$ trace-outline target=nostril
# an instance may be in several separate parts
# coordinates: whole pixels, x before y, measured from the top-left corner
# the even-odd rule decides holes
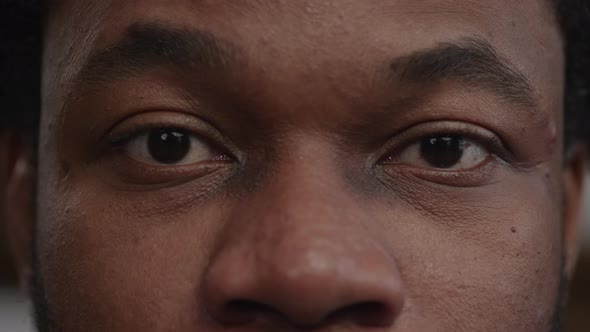
[[[240,325],[250,323],[255,321],[262,316],[266,317],[273,316],[281,316],[278,312],[268,305],[254,301],[245,299],[235,299],[224,304],[221,309],[221,315],[218,317],[223,317],[222,322],[226,325]]]
[[[377,301],[368,301],[364,302],[361,302],[349,305],[331,313],[326,320],[331,322],[336,321],[348,321],[356,325],[376,327],[388,326],[392,324],[395,319],[395,315],[391,313],[395,312],[395,308],[391,308],[385,303]]]
[[[298,330],[313,330],[341,326],[351,328],[382,328],[393,326],[404,306],[404,290],[401,275],[392,257],[374,243],[349,245],[341,242],[340,238],[332,240],[322,230],[320,238],[307,239],[296,237],[296,243],[291,239],[280,239],[288,242],[275,249],[276,244],[274,240],[268,245],[274,250],[270,250],[266,244],[254,252],[245,243],[228,247],[214,256],[203,278],[200,293],[203,310],[215,324],[232,329],[240,327],[255,328],[278,326]]]

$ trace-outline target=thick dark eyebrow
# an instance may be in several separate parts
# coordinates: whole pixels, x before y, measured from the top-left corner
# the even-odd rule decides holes
[[[167,26],[161,23],[135,23],[127,28],[121,41],[111,47],[102,50],[90,56],[89,60],[85,63],[77,76],[76,82],[85,85],[98,85],[115,80],[123,76],[132,76],[138,74],[147,69],[159,66],[174,66],[183,69],[225,70],[234,61],[235,49],[228,43],[220,40],[208,32]]]
[[[443,81],[455,81],[465,86],[479,88],[493,93],[498,97],[507,102],[528,108],[533,108],[537,106],[535,95],[535,91],[527,77],[506,59],[499,55],[491,45],[485,41],[478,39],[466,39],[456,43],[443,43],[433,48],[411,54],[394,60],[391,66],[394,79],[402,83],[418,84],[422,86],[439,83]]]
[[[226,70],[234,62],[237,51],[235,47],[205,31],[184,29],[160,23],[135,23],[126,29],[123,39],[113,46],[92,55],[79,72],[76,82],[85,86],[92,85],[100,85],[117,79],[123,76],[133,76],[147,69],[159,66],[173,66],[183,69]],[[403,84],[411,83],[426,86],[446,80],[458,82],[466,86],[473,86],[490,91],[505,101],[529,108],[537,106],[534,90],[527,77],[507,60],[498,54],[492,46],[483,39],[463,39],[457,43],[442,43],[433,48],[413,53],[394,60],[390,65],[394,79]]]

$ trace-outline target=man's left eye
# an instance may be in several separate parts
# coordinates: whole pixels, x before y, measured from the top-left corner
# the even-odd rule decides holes
[[[214,159],[215,156],[213,150],[207,142],[183,130],[171,128],[160,128],[146,131],[131,139],[123,145],[124,151],[131,157],[139,161],[153,165],[181,165],[201,162]]]
[[[397,156],[391,159],[392,162],[404,164],[417,167],[433,169],[448,170],[465,170],[473,168],[485,161],[490,155],[489,151],[484,147],[476,142],[461,135],[449,134],[440,134],[426,137],[402,150]]]

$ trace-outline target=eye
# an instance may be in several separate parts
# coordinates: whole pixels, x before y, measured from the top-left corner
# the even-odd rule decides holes
[[[412,144],[403,150],[395,157],[391,158],[391,162],[396,162],[418,167],[446,170],[464,170],[474,168],[486,160],[490,155],[489,151],[484,147],[476,142],[461,135],[449,134],[427,136],[418,142]]]
[[[211,146],[203,140],[181,129],[169,128],[158,128],[149,130],[142,133],[127,141],[123,147],[124,151],[131,157],[139,161],[154,165],[181,165],[195,163],[215,159],[215,155]]]

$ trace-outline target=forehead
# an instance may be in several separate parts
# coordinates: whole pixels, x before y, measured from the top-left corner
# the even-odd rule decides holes
[[[485,40],[527,76],[541,95],[546,93],[557,94],[563,74],[561,42],[557,25],[549,2],[542,0],[513,1],[509,0],[384,0],[362,1],[345,0],[335,1],[311,0],[300,1],[256,0],[222,1],[214,0],[130,0],[114,1],[64,0],[56,4],[50,16],[46,37],[43,92],[45,109],[59,108],[60,97],[64,97],[73,79],[91,55],[110,47],[123,38],[128,28],[134,24],[155,22],[207,32],[222,40],[227,40],[236,45],[249,61],[261,68],[272,66],[282,73],[302,72],[306,75],[329,71],[372,72],[376,64],[418,50],[427,49],[441,43],[473,38]]]
[[[327,1],[319,0],[292,1],[260,0],[221,1],[172,0],[114,1],[64,0],[54,6],[50,20],[49,41],[56,37],[51,46],[61,46],[65,57],[82,58],[81,53],[89,53],[94,49],[106,46],[118,39],[128,26],[139,21],[156,21],[172,23],[180,26],[211,30],[222,37],[235,40],[254,51],[275,46],[286,52],[301,48],[302,44],[313,50],[315,56],[321,55],[320,49],[346,47],[349,54],[352,50],[349,45],[354,44],[357,52],[363,52],[363,47],[384,48],[389,52],[401,52],[408,49],[432,46],[432,42],[443,41],[450,38],[476,35],[489,40],[506,53],[522,53],[538,57],[538,50],[551,48],[559,38],[551,7],[548,1],[540,0],[511,1],[507,0],[421,0]]]
[[[315,46],[324,45],[330,36],[335,43],[360,42],[358,35],[363,36],[366,42],[374,44],[389,44],[395,39],[397,48],[425,46],[420,44],[455,36],[478,35],[493,40],[499,44],[509,44],[513,50],[517,45],[520,52],[530,48],[530,42],[544,45],[551,42],[557,31],[552,8],[546,0],[511,1],[507,0],[415,0],[334,1],[310,0],[298,1],[242,0],[236,1],[154,0],[134,1],[130,0],[112,1],[65,0],[55,7],[53,12],[59,27],[72,30],[82,38],[108,43],[130,25],[138,21],[162,21],[214,31],[231,39],[238,37],[246,44],[258,47],[268,43],[287,38],[283,46],[299,47],[299,43]]]

